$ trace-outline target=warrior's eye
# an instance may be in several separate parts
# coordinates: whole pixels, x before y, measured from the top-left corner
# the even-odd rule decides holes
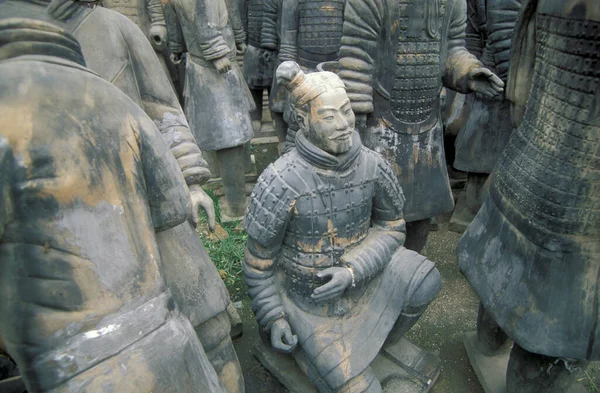
[[[323,119],[327,121],[332,121],[334,120],[334,116],[328,116]]]

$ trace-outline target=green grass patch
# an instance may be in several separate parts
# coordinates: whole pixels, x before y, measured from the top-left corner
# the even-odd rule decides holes
[[[213,190],[206,190],[207,194],[212,198],[214,202],[217,221],[227,233],[228,237],[222,240],[212,240],[202,228],[207,228],[207,219],[206,214],[202,212],[201,217],[199,234],[208,253],[218,270],[221,277],[225,283],[233,301],[239,300],[246,292],[246,286],[243,280],[242,271],[242,262],[247,240],[247,235],[239,221],[227,223],[221,223],[220,219],[221,213],[218,199]]]

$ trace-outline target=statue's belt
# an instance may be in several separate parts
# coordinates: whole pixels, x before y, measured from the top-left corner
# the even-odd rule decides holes
[[[100,324],[96,325],[94,330],[88,330],[70,338],[67,343],[41,356],[34,364],[32,369],[36,371],[35,379],[39,381],[41,390],[49,390],[88,370],[109,358],[114,356],[133,344],[147,336],[165,324],[170,314],[167,304],[172,294],[168,291],[162,293],[132,310],[116,315],[104,318]]]

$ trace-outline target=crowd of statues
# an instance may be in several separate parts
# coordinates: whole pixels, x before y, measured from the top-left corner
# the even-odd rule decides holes
[[[429,392],[440,372],[440,358],[404,338],[440,291],[443,278],[432,261],[420,254],[427,243],[431,219],[454,210],[452,219],[464,232],[457,246],[459,267],[480,300],[476,341],[482,356],[493,356],[512,339],[506,378],[507,393],[569,393],[581,369],[600,355],[600,2],[585,0],[0,0],[0,349],[14,360],[29,392],[171,392],[244,393],[244,377],[231,337],[231,299],[196,230],[203,210],[210,231],[216,226],[214,202],[202,187],[212,178],[205,154],[214,154],[224,195],[220,210],[225,217],[242,220],[248,238],[242,267],[264,350],[294,359],[295,371],[320,393],[382,393],[385,386],[375,361],[382,352],[395,368],[417,381],[407,392]],[[248,145],[262,119],[263,105],[268,105],[279,142],[280,157],[260,174],[250,195],[245,190]],[[453,167],[467,173],[466,185],[455,206],[445,152],[442,90],[464,99]]]

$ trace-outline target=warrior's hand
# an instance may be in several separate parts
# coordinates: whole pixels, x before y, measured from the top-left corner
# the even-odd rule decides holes
[[[213,60],[213,64],[219,73],[223,74],[231,70],[232,66],[230,61],[228,57],[224,56],[225,57],[218,58]]]
[[[170,60],[172,64],[179,65],[183,60],[183,54],[181,53],[171,53],[170,56]]]
[[[192,209],[193,209],[191,217],[193,221],[194,227],[197,227],[199,220],[199,207],[201,206],[207,214],[209,231],[214,232],[216,224],[215,223],[215,212],[214,203],[211,197],[205,193],[201,186],[197,185],[191,185],[189,188],[192,201]]]
[[[244,55],[247,49],[247,44],[242,42],[243,43],[236,44],[236,49],[238,54],[243,55]]]
[[[311,296],[314,301],[318,303],[327,303],[341,296],[346,289],[352,285],[352,274],[349,269],[342,267],[331,267],[317,273],[318,278],[331,277],[330,281],[314,290]]]
[[[488,98],[493,98],[499,96],[501,96],[504,90],[504,83],[500,78],[487,68],[480,67],[472,69],[469,73],[469,80],[468,85],[471,90],[479,93]]]
[[[293,351],[296,347],[298,343],[298,339],[297,336],[292,334],[291,328],[289,324],[285,318],[280,318],[273,323],[270,330],[271,334],[271,344],[275,349],[285,353],[289,353]]]
[[[150,40],[154,49],[160,51],[165,48],[167,40],[166,41],[167,35],[167,31],[165,26],[159,25],[152,25],[149,31]]]

